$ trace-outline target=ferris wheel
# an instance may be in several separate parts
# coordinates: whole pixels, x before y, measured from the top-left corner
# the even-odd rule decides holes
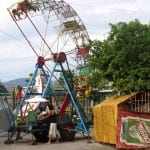
[[[15,128],[14,124],[20,110],[22,114],[22,107],[26,99],[33,98],[36,94],[42,98],[47,98],[50,102],[52,96],[55,96],[55,92],[52,88],[52,78],[56,72],[61,73],[63,81],[64,81],[66,90],[62,105],[58,110],[58,114],[60,118],[64,115],[66,109],[71,101],[72,115],[73,109],[75,109],[80,121],[78,124],[76,122],[72,122],[72,117],[68,122],[69,124],[65,124],[61,130],[62,138],[67,139],[74,138],[74,132],[78,131],[89,135],[89,127],[87,121],[87,119],[81,109],[79,102],[77,101],[73,84],[67,75],[65,67],[67,67],[71,66],[71,64],[76,66],[80,65],[85,64],[85,56],[90,52],[90,48],[84,46],[88,41],[89,37],[85,27],[81,19],[73,8],[69,4],[62,0],[57,1],[53,0],[25,0],[17,2],[8,8],[9,13],[16,25],[35,54],[37,59],[36,67],[31,80],[17,108],[10,125],[11,128]],[[40,88],[35,93],[34,87],[35,83],[34,82],[39,70],[41,71],[46,83]],[[43,135],[46,139],[49,130],[44,130]],[[35,137],[40,138],[39,132],[36,132]],[[70,128],[67,133],[66,132],[66,128]],[[39,80],[36,80],[40,83],[43,83]],[[53,62],[53,66],[51,66],[51,62]],[[70,125],[70,121],[73,123]],[[66,61],[66,66],[64,64]]]
[[[23,0],[25,1],[20,1],[14,4],[8,8],[9,13],[19,29],[22,34],[37,57],[43,59],[47,66],[50,64],[47,60],[51,60],[52,55],[57,53],[64,52],[68,59],[70,66],[74,66],[83,65],[85,62],[85,56],[89,53],[90,49],[83,46],[88,42],[89,36],[87,32],[86,28],[81,19],[76,12],[69,4],[62,0],[57,1],[55,0]],[[51,67],[46,67],[49,68]]]

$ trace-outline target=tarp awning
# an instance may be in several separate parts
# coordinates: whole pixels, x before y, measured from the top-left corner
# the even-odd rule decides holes
[[[101,142],[113,144],[116,144],[116,140],[117,118],[117,109],[118,104],[119,104],[127,100],[135,95],[135,93],[133,93],[131,94],[122,96],[112,97],[105,100],[101,103],[95,106],[93,110],[94,112],[94,137],[96,141]]]

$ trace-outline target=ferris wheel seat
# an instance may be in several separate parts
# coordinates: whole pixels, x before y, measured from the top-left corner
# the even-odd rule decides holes
[[[83,56],[87,54],[89,54],[90,48],[82,48],[78,50],[77,55],[79,56]]]
[[[15,5],[11,5],[13,6],[9,8],[9,10],[12,15],[14,20],[17,21],[24,19],[28,16],[28,14],[27,16],[28,12],[32,11],[36,13],[38,11],[40,11],[39,5],[35,3],[31,2],[27,1],[29,0],[25,0],[18,3],[13,4]]]

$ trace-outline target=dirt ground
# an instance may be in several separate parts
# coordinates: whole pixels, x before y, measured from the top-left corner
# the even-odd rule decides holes
[[[88,140],[82,135],[78,133],[76,134],[75,139],[74,141],[68,142],[61,142],[61,140],[58,144],[54,142],[52,144],[42,143],[38,143],[35,145],[31,145],[31,142],[32,138],[31,134],[27,134],[29,135],[22,134],[23,138],[24,139],[20,140],[16,143],[10,144],[8,145],[4,144],[4,142],[7,138],[7,134],[5,133],[0,133],[0,150],[39,150],[59,150],[116,150],[115,145],[110,145],[98,143],[94,141],[93,137],[89,140]]]

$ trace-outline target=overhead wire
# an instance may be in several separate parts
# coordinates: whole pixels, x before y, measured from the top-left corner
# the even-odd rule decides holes
[[[8,37],[16,40],[20,42],[20,41],[23,42],[21,40],[10,34],[4,31],[0,30],[0,33],[7,36]]]
[[[10,34],[4,33],[5,34],[10,37],[19,41],[21,40],[19,39],[14,38],[16,37],[10,36],[8,35]],[[88,6],[89,7],[90,6],[91,8],[91,5],[87,5],[86,4],[86,8]],[[46,36],[46,32],[44,38],[44,40]],[[81,6],[85,6],[85,5],[79,5]],[[80,4],[76,4],[78,5]],[[47,30],[47,29],[46,28],[46,30]]]
[[[23,42],[22,38],[17,38],[14,36],[4,31],[0,30],[0,32],[1,34],[6,36],[9,37],[9,38],[24,44],[27,45],[28,45],[24,40]],[[31,43],[39,49],[41,48],[36,44],[37,43],[32,42],[29,43]],[[6,39],[6,41],[7,41],[7,40]]]
[[[16,38],[16,37],[11,35],[8,33],[4,31],[0,30],[0,34],[1,33],[9,37],[18,41],[22,41],[20,39]],[[83,7],[97,7],[94,5],[87,5],[83,4],[85,5],[74,3],[71,4],[76,5]],[[91,24],[83,23],[86,24],[88,26],[92,26],[94,28],[98,28],[100,26]]]
[[[71,5],[74,5],[82,7],[91,7],[89,8],[93,7],[96,7],[96,5],[90,5],[84,4],[74,3],[70,2]]]

